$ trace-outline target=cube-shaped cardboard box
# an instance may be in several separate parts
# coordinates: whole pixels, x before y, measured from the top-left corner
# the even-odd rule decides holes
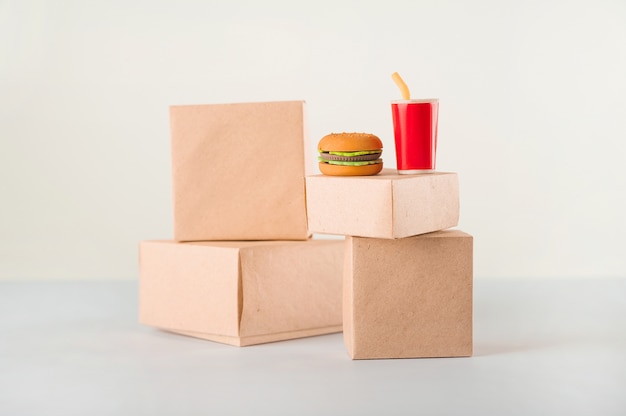
[[[304,153],[309,153],[304,101],[170,106],[173,190],[174,236],[175,241],[231,240],[305,240],[309,235],[306,222],[305,175],[313,172],[314,160]]]
[[[449,228],[458,225],[459,215],[459,187],[457,174],[441,172],[415,175],[398,175],[395,170],[385,169],[379,174],[372,176],[336,176],[314,175],[306,177],[308,221],[309,231],[313,233],[331,234],[390,239],[407,237]]]
[[[473,236],[458,230],[446,230],[407,238],[394,240],[351,237],[346,238],[346,249],[343,304],[344,341],[351,359],[442,357],[472,356]]]
[[[205,242],[144,241],[140,243],[140,322],[174,332],[238,346],[242,346],[342,331],[342,280],[344,240],[310,240],[303,241]]]

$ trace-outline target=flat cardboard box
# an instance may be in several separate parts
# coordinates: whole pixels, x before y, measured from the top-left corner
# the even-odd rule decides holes
[[[380,174],[372,176],[336,176],[314,175],[306,177],[308,221],[309,231],[313,233],[345,235],[387,239],[403,238],[458,226],[459,214],[459,188],[457,173],[438,172],[414,175],[400,175],[391,169],[384,169]]]
[[[446,230],[413,237],[395,240],[352,237],[346,238],[343,303],[344,341],[351,359],[411,358],[472,356],[473,347],[472,332],[473,258],[473,236],[458,230]]]
[[[173,187],[174,237],[176,241],[229,240],[304,240],[308,238],[305,196],[305,177],[308,171],[313,173],[314,160],[304,153],[309,153],[304,101],[170,106]]]
[[[342,281],[344,240],[310,240],[303,241],[205,242],[144,241],[140,243],[140,286],[139,319],[141,323],[178,333],[238,346],[243,346],[342,331]]]

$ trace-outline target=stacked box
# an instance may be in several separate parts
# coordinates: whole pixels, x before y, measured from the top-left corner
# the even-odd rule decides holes
[[[457,173],[438,173],[415,175],[400,175],[389,169],[384,169],[379,175],[369,176],[335,176],[315,175],[306,177],[308,221],[309,230],[314,233],[333,234],[377,238],[402,238],[445,229],[458,225],[459,215],[459,187]]]
[[[274,241],[202,242],[179,243],[172,241],[150,241],[140,243],[140,259],[142,271],[140,286],[140,322],[175,332],[239,346],[342,331],[342,319],[341,286],[343,258],[343,241],[310,240],[306,241]]]
[[[457,230],[446,230],[400,239],[380,239],[353,237],[347,239],[345,266],[343,303],[344,313],[344,340],[350,356],[354,359],[440,357],[470,356],[472,352],[472,236]]]
[[[174,221],[174,237],[172,241],[141,242],[140,247],[140,322],[174,332],[233,345],[241,346],[342,331],[341,288],[343,260],[343,242],[329,240],[311,241],[307,226],[305,191],[305,176],[314,163],[307,154],[308,142],[304,101],[175,106],[170,108]]]
[[[280,102],[174,106],[170,108],[174,223],[174,239],[178,241],[233,240],[305,240],[309,237],[307,228],[304,178],[307,172],[308,135],[306,131],[305,103],[301,101]]]
[[[447,230],[458,225],[459,213],[459,191],[457,174],[441,172],[401,176],[386,168],[381,174],[374,176],[340,177],[317,175],[307,177],[307,203],[309,230],[314,233],[342,234],[347,236],[344,270],[343,299],[344,341],[351,359],[442,357],[467,356],[472,355],[472,325],[473,237],[459,230]]]

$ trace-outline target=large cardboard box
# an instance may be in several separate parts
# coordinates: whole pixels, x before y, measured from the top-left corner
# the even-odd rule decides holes
[[[225,240],[305,240],[308,236],[306,219],[305,178],[307,172],[313,173],[314,160],[304,153],[309,153],[304,101],[171,106],[170,113],[173,181],[174,239],[180,241]]]
[[[344,341],[351,359],[440,357],[470,356],[472,352],[473,237],[459,230],[446,230],[398,240],[351,237],[346,238],[343,304]]]
[[[200,242],[179,243],[171,241],[145,241],[140,243],[140,311],[139,318],[141,323],[183,334],[233,345],[242,346],[342,331],[342,312],[341,301],[344,240],[309,240],[305,241]]]
[[[457,174],[441,172],[415,175],[398,175],[395,170],[385,169],[378,175],[345,177],[337,176],[314,175],[306,177],[308,221],[309,231],[313,233],[334,234],[378,238],[402,238],[449,228],[458,225],[459,213],[459,187]]]

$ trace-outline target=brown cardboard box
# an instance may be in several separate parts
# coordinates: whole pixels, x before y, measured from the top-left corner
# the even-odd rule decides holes
[[[468,356],[472,354],[472,330],[473,236],[457,230],[446,230],[397,240],[350,237],[346,238],[343,303],[344,341],[351,359],[441,357]]]
[[[377,238],[402,238],[453,227],[458,224],[459,214],[459,187],[457,174],[440,172],[416,175],[398,175],[395,170],[385,169],[379,175],[350,177],[315,175],[306,177],[308,221],[309,231],[313,233],[335,234]]]
[[[341,301],[344,240],[309,240],[305,241],[212,242],[179,243],[171,241],[145,241],[140,243],[140,322],[175,332],[233,345],[242,346],[342,331],[342,314]]]
[[[304,101],[172,106],[170,112],[173,178],[174,220],[174,240],[181,241],[223,240],[305,240],[309,235],[306,222],[305,179],[307,171],[313,172],[311,157],[304,154],[309,151]]]

